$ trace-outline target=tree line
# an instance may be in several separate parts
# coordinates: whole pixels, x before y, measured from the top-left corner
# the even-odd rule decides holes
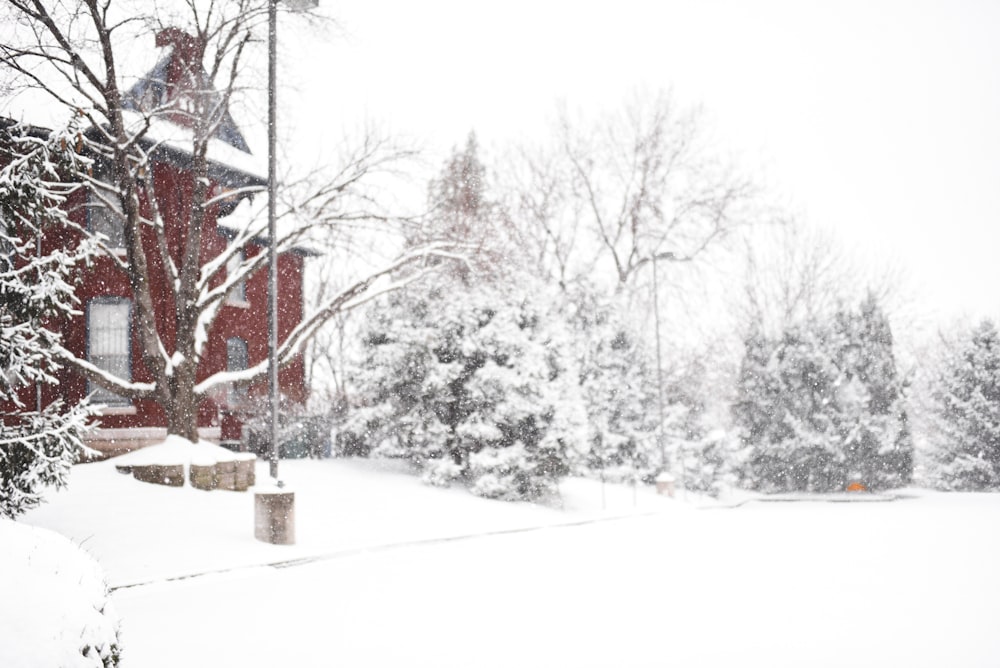
[[[559,477],[572,473],[610,480],[650,482],[667,472],[688,489],[717,495],[726,486],[772,492],[884,491],[917,483],[947,489],[995,488],[996,449],[987,430],[991,411],[1000,408],[995,388],[982,386],[992,369],[985,357],[995,342],[982,324],[968,344],[976,349],[955,355],[916,382],[917,369],[902,370],[886,306],[887,292],[865,287],[822,243],[783,249],[790,267],[762,269],[749,261],[738,346],[727,350],[671,351],[657,362],[655,334],[635,311],[654,307],[650,283],[654,262],[701,260],[712,271],[711,251],[729,258],[740,256],[739,244],[725,244],[729,235],[754,235],[759,219],[733,219],[724,230],[705,227],[692,256],[636,249],[620,254],[602,242],[612,239],[592,208],[594,192],[632,181],[602,180],[600,188],[574,175],[574,156],[567,150],[563,173],[548,153],[549,174],[568,174],[569,187],[562,191],[551,178],[547,192],[494,172],[494,186],[474,134],[451,155],[428,188],[429,214],[415,225],[413,240],[450,239],[467,248],[466,258],[372,305],[352,333],[345,355],[345,409],[334,446],[340,454],[407,458],[431,484],[463,483],[476,493],[497,498],[535,498],[554,492]],[[674,223],[637,213],[630,226],[631,243],[649,239]],[[912,414],[917,409],[932,417],[935,430],[922,429],[924,447],[917,452]],[[728,359],[735,369],[722,384],[712,380],[712,366]],[[765,211],[753,194],[744,204],[744,211]],[[915,408],[914,391],[932,398],[925,408]],[[555,208],[576,212],[563,218],[541,213]],[[633,202],[635,211],[653,211],[654,204]],[[520,166],[536,164],[537,153]]]

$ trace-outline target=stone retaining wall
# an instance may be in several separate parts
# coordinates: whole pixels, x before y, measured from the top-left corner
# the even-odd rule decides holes
[[[255,468],[256,458],[253,454],[239,453],[238,459],[226,462],[189,464],[187,477],[192,487],[207,491],[218,489],[233,491],[245,491],[255,485]],[[185,465],[142,464],[144,465],[117,465],[117,470],[124,474],[130,474],[137,480],[148,483],[179,487],[185,484]]]

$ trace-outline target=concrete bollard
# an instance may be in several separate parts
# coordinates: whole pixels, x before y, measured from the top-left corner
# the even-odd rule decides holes
[[[675,491],[675,478],[670,474],[665,472],[658,475],[655,480],[656,489],[658,494],[670,497],[674,497]]]
[[[255,539],[274,544],[294,544],[295,540],[294,523],[294,492],[274,488],[267,491],[255,491]]]

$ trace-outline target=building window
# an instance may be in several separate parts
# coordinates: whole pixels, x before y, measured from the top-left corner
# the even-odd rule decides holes
[[[91,191],[89,195],[88,212],[89,228],[92,233],[100,233],[106,237],[106,245],[112,249],[124,249],[125,245],[124,232],[124,215],[119,194],[107,178],[99,176],[99,182],[93,186],[99,193]]]
[[[93,299],[88,305],[87,321],[88,343],[88,359],[93,365],[109,374],[125,380],[131,380],[130,339],[130,328],[131,304],[128,299]],[[88,389],[92,396],[92,402],[113,406],[131,405],[130,400],[90,382]]]
[[[227,303],[236,304],[246,304],[246,287],[245,280],[240,280],[229,292],[226,299]],[[243,265],[245,257],[244,249],[240,248],[234,252],[232,256],[228,259],[226,264],[227,276],[231,276],[239,272]]]
[[[246,370],[249,365],[249,361],[248,350],[246,341],[238,337],[228,338],[226,343],[227,351],[227,371],[239,371]],[[230,386],[228,393],[227,401],[231,405],[239,404],[247,396],[247,388],[244,386],[240,387]]]

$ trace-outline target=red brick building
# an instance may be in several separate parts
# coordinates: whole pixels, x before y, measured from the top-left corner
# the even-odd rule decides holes
[[[98,257],[76,288],[82,314],[63,324],[64,346],[75,355],[112,374],[138,383],[153,380],[143,361],[136,325],[133,321],[133,294],[127,275],[116,264],[115,257]],[[238,224],[227,222],[244,214],[240,203],[254,196],[247,187],[266,186],[266,178],[257,171],[241,131],[226,111],[214,134],[208,154],[210,196],[214,201],[203,224],[200,263],[210,262],[228,248]],[[266,359],[268,352],[267,311],[267,264],[228,294],[211,325],[198,369],[198,381],[220,371],[245,369]],[[106,404],[91,445],[110,454],[163,438],[167,421],[163,408],[152,399],[130,400],[94,385],[68,368],[63,368],[58,386],[44,388],[41,399],[45,405],[58,395],[73,403],[92,395],[94,403]],[[126,112],[136,113],[151,106],[177,108],[158,118],[163,138],[190,125],[191,115],[185,113],[183,101],[190,87],[204,83],[190,80],[193,61],[200,72],[201,54],[191,38],[173,29],[159,33],[156,44],[167,51],[154,69],[129,90],[124,105]],[[156,200],[162,218],[169,253],[177,262],[185,246],[186,224],[195,182],[189,168],[191,157],[181,143],[162,139],[151,132],[148,150]],[[248,388],[218,387],[200,401],[197,418],[200,436],[211,440],[238,441],[250,398],[266,393],[266,377]],[[279,255],[279,338],[283,339],[303,319],[303,252],[290,251]],[[154,282],[168,280],[153,248],[154,236],[143,236],[144,248],[149,247],[150,271],[158,331],[168,352],[173,343],[171,294]],[[104,234],[111,249],[123,239],[120,220],[99,201],[78,201],[69,203],[77,223]],[[301,355],[280,371],[281,394],[300,403],[306,398],[303,362]],[[246,258],[266,252],[267,240],[255,239],[240,249]],[[44,239],[45,251],[57,248],[66,239]],[[140,208],[151,210],[148,193],[140,193]],[[101,161],[95,162],[95,174],[100,177]]]

